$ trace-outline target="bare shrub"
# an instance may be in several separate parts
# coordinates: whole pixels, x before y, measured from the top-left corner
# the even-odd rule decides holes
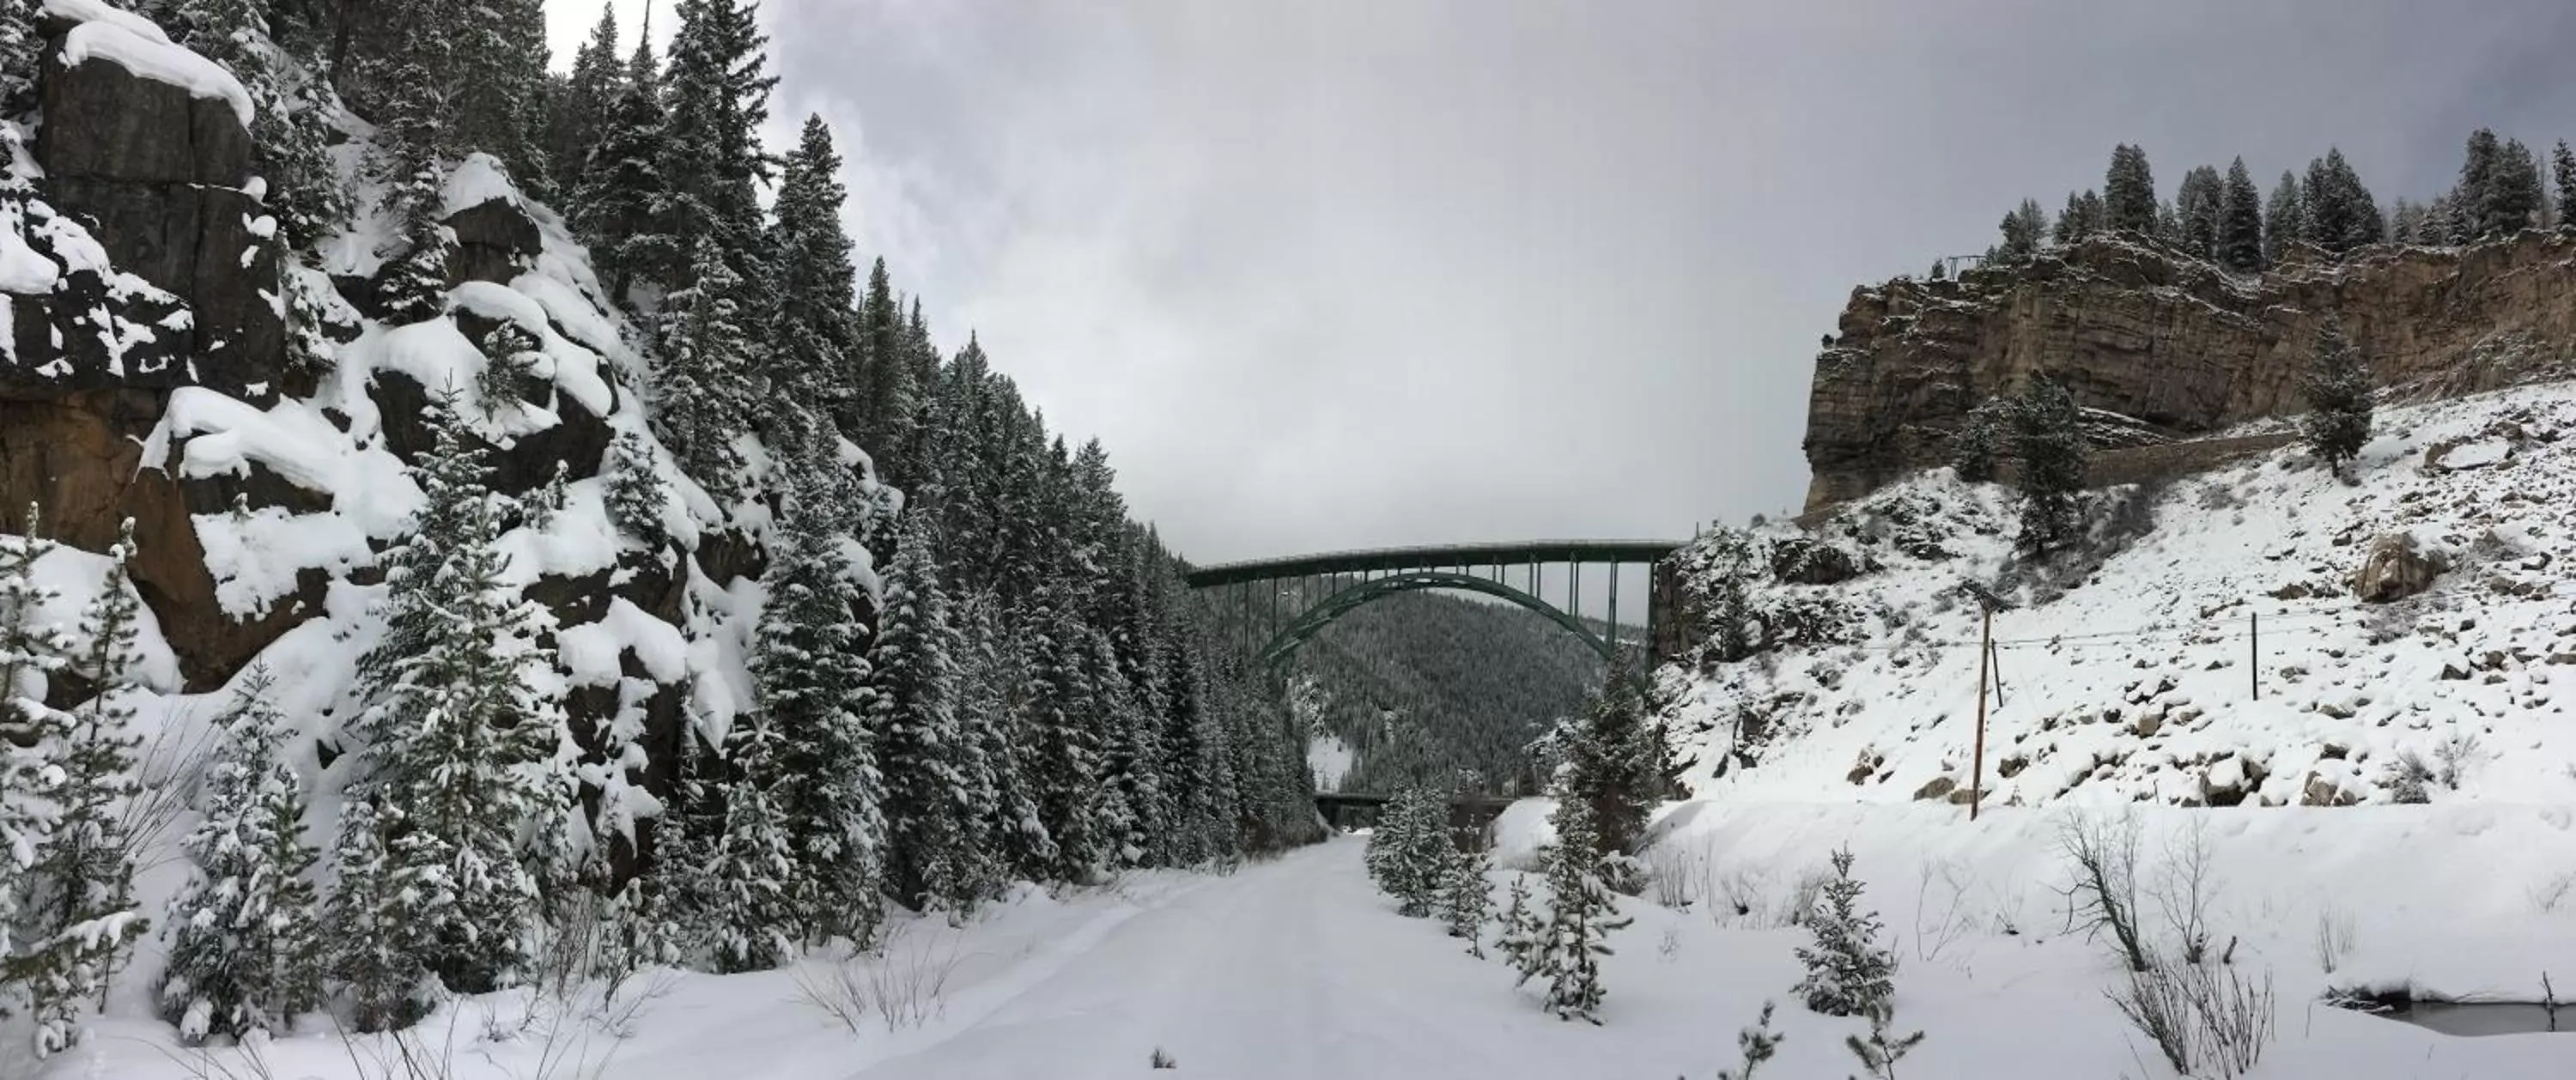
[[[1787,901],[1774,918],[1774,927],[1803,925],[1826,885],[1834,879],[1833,873],[1824,867],[1809,867],[1801,873]]]
[[[2436,775],[2432,766],[2426,762],[2419,752],[2410,748],[2399,752],[2394,761],[2393,774],[2389,783],[2392,800],[2397,803],[2414,805],[2427,804],[2430,800],[2426,785],[2434,781]]]
[[[1642,858],[1646,891],[1652,901],[1669,909],[1686,910],[1706,896],[1705,890],[1710,878],[1711,852],[1705,844],[1696,850],[1684,848],[1670,841],[1647,849]]]
[[[138,766],[141,788],[122,806],[119,817],[124,839],[121,854],[135,866],[138,873],[149,871],[184,857],[184,851],[169,834],[175,823],[194,803],[219,730],[213,726],[190,723],[185,715],[161,727],[141,756]]]
[[[801,1001],[818,1009],[857,1035],[867,1017],[874,1014],[890,1032],[918,1026],[944,1013],[946,985],[962,958],[958,950],[959,934],[915,931],[899,927],[871,954],[842,956],[815,967],[801,967],[794,975]]]
[[[2132,972],[2146,972],[2152,965],[2151,956],[2138,927],[2136,869],[2140,829],[2134,814],[2124,811],[2118,817],[2106,819],[2083,813],[2072,814],[2059,823],[2058,840],[2061,855],[2068,861],[2073,880],[2058,893],[2067,900],[2067,932],[2082,929],[2089,938],[2107,930]]]
[[[1965,911],[1965,896],[1975,879],[1964,863],[1954,859],[1925,861],[1919,886],[1914,917],[1914,942],[1918,959],[1927,962],[1937,961],[1946,949],[1974,925]],[[1937,901],[1938,907],[1927,915],[1927,901]],[[1936,877],[1941,889],[1936,894],[1933,887]]]
[[[2206,915],[2218,891],[2211,863],[2212,859],[2207,819],[2195,817],[2189,829],[2169,839],[2150,894],[2185,963],[2198,964],[2205,960],[2210,934]]]
[[[2545,882],[2530,887],[2527,892],[2535,910],[2542,914],[2552,914],[2558,912],[2576,890],[2576,872],[2561,874]]]
[[[2319,911],[2314,931],[2313,944],[2316,958],[2323,973],[2334,974],[2354,947],[2356,927],[2352,916],[2330,904]]]
[[[1160,1047],[1155,1047],[1151,1053],[1149,1060],[1149,1067],[1158,1070],[1170,1070],[1177,1069],[1177,1061]]]
[[[2439,783],[2446,788],[2457,790],[2468,771],[2484,757],[2481,738],[2476,733],[2453,733],[2435,748],[2435,757],[2439,767],[2436,776]]]
[[[2232,965],[2159,963],[2129,973],[2124,987],[2104,993],[2130,1024],[2146,1037],[2180,1076],[2232,1080],[2252,1070],[2275,1032],[2276,1012],[2272,980],[2268,970],[2256,981]]]

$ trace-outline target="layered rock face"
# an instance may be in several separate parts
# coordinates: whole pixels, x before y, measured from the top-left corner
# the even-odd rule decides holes
[[[2231,276],[2204,262],[2104,237],[2043,254],[2023,266],[1971,270],[1955,281],[1895,281],[1854,290],[1835,340],[1817,356],[1804,448],[1811,466],[1810,510],[1858,497],[1909,472],[1947,462],[1947,444],[1972,409],[1990,396],[2014,393],[2034,371],[2057,378],[2095,415],[2096,445],[2152,447],[2304,410],[2298,387],[2320,322],[2335,315],[2370,363],[2387,400],[2410,401],[2469,393],[2561,373],[2576,350],[2576,240],[2528,232],[2518,239],[2462,249],[2383,248],[2342,260],[2300,259],[2258,277]]]

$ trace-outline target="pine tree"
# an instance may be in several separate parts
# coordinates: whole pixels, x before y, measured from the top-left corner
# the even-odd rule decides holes
[[[888,475],[899,478],[909,477],[910,461],[900,452],[914,440],[909,421],[916,411],[918,389],[913,383],[913,370],[908,361],[901,310],[894,297],[882,257],[872,266],[858,321],[864,344],[864,373],[858,384],[862,389],[858,431],[854,438],[866,445],[883,448],[880,466]]]
[[[2527,146],[2518,140],[2508,140],[2496,151],[2480,208],[2480,238],[2509,237],[2532,225],[2546,206],[2547,199],[2538,162]]]
[[[1923,1041],[1925,1033],[1919,1030],[1907,1036],[1891,1036],[1890,1025],[1893,1021],[1893,1008],[1890,1003],[1866,1012],[1870,1022],[1869,1036],[1865,1039],[1858,1035],[1847,1035],[1845,1045],[1861,1062],[1864,1069],[1873,1080],[1896,1080],[1895,1064]]]
[[[1975,409],[1971,410],[1952,443],[1952,463],[1959,480],[1971,483],[1984,483],[1994,479],[1997,444],[2009,411],[2009,405],[1996,398],[1989,398]]]
[[[1892,951],[1879,945],[1876,938],[1883,927],[1876,913],[1859,908],[1862,884],[1850,875],[1854,859],[1848,848],[1838,849],[1831,858],[1834,876],[1825,883],[1813,908],[1806,915],[1806,925],[1814,939],[1812,947],[1800,947],[1795,952],[1808,971],[1793,989],[1813,1011],[1832,1016],[1869,1015],[1882,1008],[1892,997],[1896,959]]]
[[[477,344],[485,363],[477,378],[477,397],[486,415],[496,417],[506,414],[508,406],[520,404],[546,405],[550,382],[536,373],[546,358],[538,338],[514,321],[504,321],[486,333]]]
[[[529,962],[527,938],[537,918],[537,885],[518,857],[520,829],[547,805],[541,772],[560,744],[560,706],[531,688],[531,674],[552,664],[538,637],[539,610],[507,584],[487,449],[469,429],[460,393],[450,386],[429,415],[434,447],[411,469],[426,498],[411,530],[387,556],[383,639],[359,661],[358,687],[366,706],[356,721],[366,761],[356,792],[399,820],[388,832],[385,892],[394,898],[390,916],[403,935],[401,947],[457,992],[481,992],[516,984]]]
[[[192,1044],[214,1034],[237,1038],[254,1029],[282,1035],[297,1016],[318,1007],[321,999],[321,948],[317,897],[307,876],[318,854],[301,841],[304,803],[297,776],[282,755],[287,723],[270,698],[273,683],[265,668],[255,667],[242,680],[220,725],[223,739],[205,777],[204,818],[181,843],[196,871],[191,884],[169,902],[170,961],[159,993],[163,1015]]]
[[[2214,258],[2217,250],[2221,201],[2224,196],[2224,184],[2216,170],[2209,166],[2198,166],[2186,173],[2177,191],[2176,206],[2180,234],[2178,244],[2184,251],[2196,258]]]
[[[2384,221],[2374,199],[2337,148],[2330,148],[2328,155],[2311,163],[2302,193],[2306,221],[2305,238],[2332,253],[2342,255],[2364,245],[2380,242],[2384,237]]]
[[[823,462],[806,461],[789,490],[763,581],[768,596],[749,668],[758,698],[760,734],[774,740],[775,782],[763,786],[787,837],[795,876],[785,884],[810,942],[836,935],[869,941],[879,923],[885,852],[880,746],[870,725],[872,668],[864,653],[869,633],[861,619],[867,599],[846,561],[839,528],[852,514],[835,498]]]
[[[448,285],[449,263],[455,244],[453,233],[438,216],[443,208],[444,171],[425,146],[400,142],[399,180],[388,188],[388,198],[402,225],[401,246],[392,253],[382,271],[377,285],[380,303],[388,319],[399,324],[422,322],[442,315]]]
[[[2094,192],[2088,191],[2080,195],[2070,192],[2066,205],[2055,221],[2052,232],[2054,243],[2061,248],[2072,246],[2100,229],[2102,212],[2100,197]]]
[[[1452,861],[1442,894],[1441,913],[1449,935],[1466,939],[1468,955],[1483,958],[1481,938],[1483,924],[1491,916],[1492,908],[1488,878],[1489,862],[1487,854],[1480,852],[1461,852]]]
[[[709,912],[717,970],[726,974],[776,968],[795,953],[799,941],[814,938],[821,898],[814,896],[815,883],[825,870],[808,865],[794,835],[801,823],[777,793],[791,780],[785,764],[790,747],[763,714],[737,717],[726,738],[726,754],[733,778],[726,788],[722,831],[705,874],[711,894]]]
[[[854,405],[860,388],[849,379],[863,348],[858,332],[851,242],[840,224],[846,193],[838,178],[842,162],[833,145],[830,130],[818,115],[806,120],[799,144],[785,159],[769,246],[778,267],[772,295],[776,308],[767,325],[776,343],[770,355],[776,399],[801,402],[831,418],[844,437],[858,437]]]
[[[2330,316],[2318,328],[2309,369],[2302,381],[2302,391],[2310,410],[2301,420],[2301,432],[2311,448],[2338,476],[2369,439],[2372,425],[2372,388],[2370,368],[2345,335],[2338,320]]]
[[[395,884],[385,834],[397,824],[386,820],[370,799],[358,798],[344,804],[330,861],[335,884],[325,905],[323,927],[329,972],[349,993],[355,1028],[364,1033],[408,1027],[430,1009],[432,985],[429,974],[408,946],[413,934],[407,921],[410,904]]]
[[[584,190],[590,151],[605,138],[614,106],[623,92],[628,74],[620,54],[614,6],[603,4],[600,17],[590,36],[576,52],[569,76],[545,100],[544,152],[553,191],[568,195]]]
[[[975,866],[983,856],[969,847],[976,808],[962,800],[976,782],[965,760],[970,747],[958,715],[959,692],[952,627],[935,560],[936,538],[926,513],[907,513],[894,562],[885,580],[885,607],[878,627],[870,727],[880,738],[880,761],[886,780],[884,812],[888,851],[886,876],[889,894],[908,906],[963,911],[981,899]]]
[[[1497,943],[1505,962],[1516,973],[1516,985],[1526,982],[1540,973],[1548,941],[1546,924],[1540,920],[1532,903],[1526,875],[1514,874],[1499,919],[1499,934]]]
[[[1088,635],[1063,600],[1049,590],[1028,615],[1026,639],[1032,685],[1028,704],[1027,736],[1035,741],[1036,751],[1026,776],[1056,858],[1048,878],[1076,882],[1090,881],[1104,868],[1108,852],[1101,805],[1099,735],[1091,725],[1093,692],[1083,661]]]
[[[1565,742],[1554,785],[1558,798],[1584,801],[1600,851],[1623,855],[1635,851],[1650,810],[1661,801],[1668,757],[1660,729],[1649,720],[1625,655],[1613,658],[1607,678],[1584,717]]]
[[[656,416],[663,441],[672,447],[685,471],[713,492],[735,492],[747,481],[734,443],[744,418],[754,415],[749,379],[753,363],[752,340],[739,320],[743,283],[727,263],[723,251],[711,237],[700,236],[692,262],[693,283],[668,297],[661,322],[661,366],[654,372]]]
[[[974,874],[990,890],[998,888],[1005,872],[1035,878],[1053,865],[1057,855],[1031,788],[1032,746],[1022,723],[1030,682],[1022,652],[1003,627],[1001,604],[990,592],[976,591],[960,605],[962,634],[959,715],[970,744],[971,788],[961,796],[980,811],[976,827],[987,855]]]
[[[1775,1008],[1773,1002],[1765,1001],[1754,1026],[1740,1029],[1738,1038],[1739,1056],[1739,1068],[1719,1070],[1716,1080],[1753,1080],[1760,1065],[1773,1059],[1785,1037],[1771,1027]]]
[[[2277,266],[2286,258],[2293,244],[2306,240],[2306,215],[2298,179],[2292,172],[2285,171],[2270,196],[2265,208],[2264,233],[2266,262]]]
[[[581,186],[573,193],[571,217],[588,245],[610,301],[632,302],[639,282],[670,286],[685,269],[686,250],[678,234],[667,229],[668,206],[675,197],[663,168],[668,149],[660,76],[648,40],[642,34],[607,110],[600,135],[589,148],[581,168]]]
[[[672,42],[668,73],[667,134],[663,171],[672,195],[660,216],[661,228],[673,237],[695,237],[714,246],[736,276],[747,281],[761,280],[763,219],[756,191],[770,175],[771,160],[760,146],[759,131],[768,118],[767,97],[777,78],[763,74],[765,37],[760,33],[752,0],[681,0],[677,8],[681,24]]]
[[[1563,1020],[1580,1019],[1599,1024],[1597,1012],[1605,991],[1600,979],[1599,957],[1612,954],[1605,935],[1628,925],[1632,919],[1618,914],[1603,875],[1602,857],[1588,805],[1580,799],[1562,800],[1552,819],[1558,837],[1549,855],[1547,875],[1550,892],[1550,916],[1538,970],[1550,979],[1545,1005]]]
[[[2458,179],[2451,193],[2453,207],[2466,212],[2454,224],[2456,230],[2450,239],[2455,244],[2472,243],[2487,236],[2492,226],[2489,211],[2501,149],[2500,140],[2491,129],[2480,127],[2468,137]]]
[[[2150,236],[2158,231],[2158,209],[2152,173],[2144,151],[2136,146],[2121,144],[2115,148],[2104,186],[2106,228],[2138,236]]]
[[[2240,156],[2231,163],[2220,195],[2214,254],[2221,265],[2237,273],[2257,273],[2268,267],[2264,242],[2264,208],[2261,195]]]
[[[96,680],[98,689],[86,703],[71,711],[46,710],[37,727],[39,741],[50,747],[45,780],[37,789],[53,811],[52,826],[36,849],[31,875],[37,886],[33,926],[56,943],[33,982],[38,1023],[68,1046],[87,1002],[100,1001],[130,932],[95,936],[104,919],[131,919],[134,908],[134,840],[120,811],[141,789],[134,770],[141,736],[131,732],[140,685],[134,673],[141,607],[126,570],[134,549],[132,521],[127,520],[109,553],[110,567],[81,619],[79,669]],[[76,947],[67,943],[73,937],[91,939]]]
[[[504,163],[530,192],[545,197],[549,172],[544,149],[545,119],[543,99],[549,63],[543,0],[481,0],[458,6],[458,37],[454,40],[452,64],[455,138],[459,150],[487,152]]]
[[[2046,221],[2037,202],[2027,198],[2003,218],[2000,227],[2003,239],[1998,251],[2004,261],[2020,261],[2035,253],[2045,235]]]
[[[2556,229],[2562,233],[2576,233],[2576,152],[2571,152],[2566,140],[2560,139],[2552,150],[2552,171],[2556,194]]]
[[[36,27],[37,4],[12,4],[0,10],[0,113],[16,114],[32,106],[43,41]]]
[[[642,432],[630,429],[620,431],[611,442],[604,498],[610,519],[621,531],[651,547],[659,547],[668,540],[664,514],[670,498],[668,485],[662,478],[653,448]]]
[[[2023,551],[2036,555],[2050,554],[2081,536],[2079,497],[2085,481],[2087,449],[2081,414],[2070,395],[2046,375],[2035,375],[2012,411],[2015,453],[2021,464],[2019,481],[2023,496],[2021,527],[2016,543]]]
[[[36,507],[29,504],[20,536],[0,536],[0,1017],[10,1014],[47,942],[40,934],[29,940],[15,934],[33,898],[32,864],[55,823],[55,809],[42,798],[50,766],[39,737],[64,725],[42,700],[42,682],[68,664],[74,645],[64,630],[41,620],[41,611],[59,596],[35,575],[36,562],[51,546],[38,538],[41,524]]]

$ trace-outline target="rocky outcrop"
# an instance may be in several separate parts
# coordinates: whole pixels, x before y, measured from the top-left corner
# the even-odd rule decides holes
[[[1854,291],[1834,340],[1817,358],[1804,446],[1811,468],[1810,509],[1854,498],[1909,472],[1947,461],[1947,444],[1970,410],[1991,395],[2010,393],[2038,370],[2060,379],[2093,414],[2097,447],[2165,445],[2303,409],[2297,389],[2317,325],[2337,315],[2382,384],[2400,401],[2475,392],[2554,373],[2576,349],[2576,240],[2529,232],[2517,239],[2458,250],[2380,247],[2336,263],[2296,263],[2257,277],[2231,276],[2204,262],[2112,239],[2090,240],[2015,267],[1976,269],[1948,282],[1902,279]]]
[[[285,329],[275,302],[281,272],[272,222],[249,191],[251,141],[244,121],[229,101],[135,73],[104,55],[67,63],[63,43],[78,23],[48,17],[36,158],[46,171],[43,193],[50,210],[80,224],[113,266],[167,296],[138,290],[69,252],[46,251],[68,270],[49,296],[13,297],[15,365],[0,387],[19,396],[104,387],[206,385],[240,397],[273,393],[285,356]]]

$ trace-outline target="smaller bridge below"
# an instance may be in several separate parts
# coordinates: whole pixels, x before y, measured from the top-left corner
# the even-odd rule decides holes
[[[1491,846],[1490,825],[1515,799],[1496,796],[1458,795],[1450,798],[1449,825],[1453,840],[1464,851],[1483,850]],[[1329,827],[1338,830],[1374,826],[1381,808],[1389,799],[1388,795],[1326,792],[1314,796],[1318,811]]]

